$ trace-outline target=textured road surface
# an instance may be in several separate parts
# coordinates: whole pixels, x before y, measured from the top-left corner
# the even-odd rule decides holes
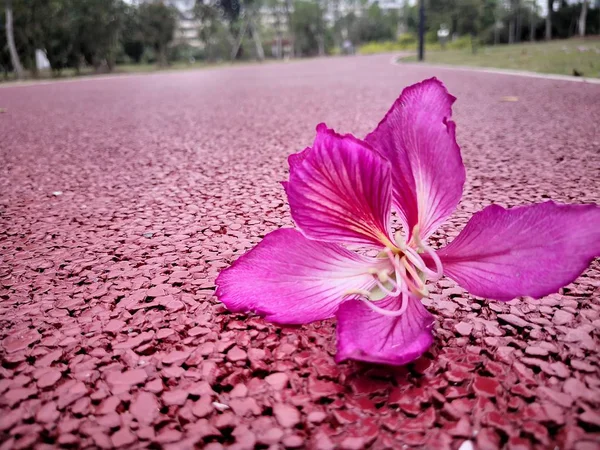
[[[600,266],[597,262],[574,284],[539,301],[519,300],[504,304],[470,297],[446,279],[426,305],[437,317],[437,338],[430,352],[409,367],[394,369],[351,363],[335,366],[334,321],[295,328],[274,327],[255,317],[229,314],[212,296],[215,275],[269,231],[292,223],[279,181],[286,179],[288,154],[311,144],[318,121],[362,137],[377,124],[404,86],[436,74],[458,98],[454,115],[467,169],[466,197],[436,239],[440,246],[459,231],[473,212],[493,202],[508,206],[551,199],[564,202],[592,202],[600,200],[600,86],[390,64],[390,56],[372,56],[0,88],[0,184],[0,449],[33,447],[262,449],[267,448],[400,448],[455,449],[468,440],[479,449],[600,449]]]

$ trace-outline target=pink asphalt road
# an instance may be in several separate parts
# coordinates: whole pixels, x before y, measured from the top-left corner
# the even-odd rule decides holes
[[[493,202],[507,206],[553,199],[563,202],[594,202],[600,200],[600,85],[391,64],[389,55],[304,61],[0,88],[0,180],[0,449],[70,447],[251,449],[258,448],[401,448],[455,449],[468,440],[479,449],[600,449],[600,358],[598,353],[600,322],[600,266],[597,261],[574,284],[539,301],[492,302],[470,297],[445,278],[425,305],[437,316],[437,338],[430,352],[411,366],[394,369],[351,363],[335,366],[334,321],[294,328],[276,327],[256,317],[228,313],[212,296],[216,274],[269,231],[292,224],[280,180],[286,179],[288,155],[311,144],[318,121],[362,137],[371,130],[406,85],[436,75],[457,98],[455,120],[467,170],[466,195],[452,219],[441,228],[436,246],[455,236],[472,213]]]

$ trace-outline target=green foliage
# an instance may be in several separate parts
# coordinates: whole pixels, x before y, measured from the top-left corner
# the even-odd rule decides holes
[[[98,69],[103,65],[112,68],[119,49],[119,34],[123,25],[123,11],[124,3],[120,0],[30,0],[13,2],[15,38],[18,50],[27,68],[35,70],[35,49],[45,49],[49,61],[53,69],[59,71],[68,65],[78,66],[83,61]]]
[[[552,37],[562,39],[571,37],[577,34],[577,25],[582,5],[580,3],[562,5],[558,10],[553,13],[552,18]],[[586,19],[586,34],[600,34],[600,4],[595,8],[588,7],[588,11]],[[593,5],[593,0],[589,2]]]
[[[482,25],[483,7],[483,2],[480,0],[457,0],[456,9],[457,16],[456,17],[456,30],[459,35],[477,35],[479,32]]]
[[[538,40],[544,38],[545,17],[540,16],[541,10],[536,0],[426,0],[426,30],[429,43],[437,42],[437,32],[442,24],[448,28],[451,36],[471,35],[486,43],[494,43],[496,38],[498,43],[516,42],[529,40],[533,30],[533,37]],[[572,2],[562,1],[555,1],[559,8],[552,13],[552,35],[556,38],[568,38],[577,34],[577,24],[583,0]],[[586,23],[587,35],[600,34],[600,3],[591,0],[589,5]],[[416,33],[418,25],[418,9],[416,4],[404,9],[402,16],[403,25],[412,33]],[[509,38],[509,30],[514,34]],[[495,28],[498,22],[501,28]]]
[[[141,62],[145,47],[145,43],[144,34],[142,28],[141,19],[138,8],[131,6],[127,6],[124,8],[123,29],[121,39],[124,53],[130,60],[136,63]]]
[[[375,42],[367,43],[359,47],[358,54],[370,54],[385,53],[397,51],[408,50],[414,50],[415,48],[414,44],[409,46],[395,41],[386,41],[382,42]]]
[[[242,5],[240,0],[217,0],[217,7],[223,12],[226,19],[231,22],[235,22],[239,18],[242,9]]]
[[[415,51],[418,44],[416,35],[408,34],[404,34],[396,41],[372,42],[360,46],[359,51],[360,54],[372,54],[393,52],[400,51]],[[450,41],[446,44],[445,48],[449,50],[454,50],[471,49],[472,45],[472,41],[470,36],[463,36]],[[427,51],[441,51],[442,49],[439,42],[433,42],[427,45]]]
[[[230,18],[239,16],[239,11],[224,9],[222,1],[217,0],[209,1],[197,1],[195,7],[195,13],[200,23],[198,33],[200,38],[204,44],[204,49],[202,57],[210,61],[215,61],[220,59],[229,58],[233,50],[231,33],[222,20],[223,17]],[[230,7],[230,3],[226,3]]]
[[[4,8],[0,8],[0,70],[3,74],[5,78],[8,78],[8,74],[12,69],[12,64],[8,48],[6,37],[5,22],[6,24],[5,12]]]
[[[146,47],[151,47],[162,62],[166,62],[166,49],[173,36],[176,23],[175,11],[159,2],[144,3],[138,7],[128,4],[121,0],[22,0],[13,2],[15,38],[17,49],[25,66],[35,73],[35,50],[39,49],[44,50],[53,71],[58,72],[68,67],[80,68],[84,64],[90,65],[96,70],[111,70],[117,61],[128,61],[141,62]],[[0,44],[0,63],[5,69],[4,55],[5,39],[4,20],[2,20]],[[2,19],[4,19],[4,12],[2,8]]]
[[[359,44],[369,42],[381,42],[394,40],[396,36],[399,19],[398,12],[395,10],[383,11],[376,1],[368,6],[361,16],[357,16],[353,11],[338,20],[335,26],[335,31],[340,33],[343,29],[352,43]]]
[[[397,42],[400,46],[408,47],[412,47],[417,45],[417,36],[413,34],[408,33],[404,33],[398,37]]]
[[[177,11],[172,7],[166,5],[161,2],[154,2],[141,4],[138,11],[141,28],[141,34],[143,37],[143,42],[150,47],[156,52],[158,64],[161,66],[166,66],[168,62],[167,55],[167,47],[173,38],[177,19]]]
[[[204,58],[210,61],[216,61],[225,59],[229,59],[233,49],[232,41],[230,32],[223,24],[219,23],[215,28],[205,45],[204,54]]]
[[[415,51],[418,44],[417,37],[415,34],[405,33],[398,37],[395,41],[391,40],[379,42],[369,42],[364,44],[359,47],[359,54],[368,54],[385,53],[399,51]]]
[[[68,63],[77,61],[75,55],[78,50],[76,46],[77,40],[74,38],[73,31],[76,27],[76,16],[73,12],[70,5],[63,2],[53,1],[46,4],[47,8],[45,12],[44,19],[39,22],[41,35],[40,40],[44,49],[49,62],[52,68],[55,72],[59,72],[70,65]]]
[[[123,25],[123,16],[122,11],[123,3],[119,0],[89,0],[85,1],[71,0],[70,8],[74,15],[72,25],[76,32],[75,39],[75,48],[85,59],[88,64],[98,68],[105,62],[110,69],[114,64],[115,57],[118,51],[119,41],[119,35]]]
[[[446,44],[446,49],[452,50],[456,50],[469,49],[472,47],[472,38],[469,36],[462,36],[452,40]]]
[[[298,0],[294,2],[294,9],[291,19],[292,30],[295,38],[295,48],[296,52],[303,56],[311,56],[319,54],[320,49],[323,53],[327,42],[326,33],[326,26],[321,6],[317,2],[302,0]]]
[[[397,27],[397,15],[393,12],[384,13],[380,8],[378,3],[373,3],[367,10],[365,14],[356,21],[355,26],[350,32],[350,35],[354,37],[352,41],[359,42],[384,41],[394,39]]]

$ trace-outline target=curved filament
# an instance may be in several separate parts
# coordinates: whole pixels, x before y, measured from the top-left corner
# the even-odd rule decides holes
[[[398,317],[402,315],[406,310],[404,298],[402,300],[402,305],[400,309],[396,311],[393,311],[381,308],[377,306],[371,301],[367,299],[361,298],[359,296],[359,300],[363,301],[371,310],[385,316],[392,317]]]

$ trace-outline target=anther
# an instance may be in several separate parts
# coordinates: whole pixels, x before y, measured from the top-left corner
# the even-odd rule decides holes
[[[388,275],[385,271],[380,271],[377,273],[377,277],[381,283],[385,283],[386,282],[390,279]]]
[[[392,285],[393,290],[389,290],[383,283],[376,279],[375,281],[377,286],[381,291],[387,295],[396,297],[402,293],[401,289],[398,284],[397,284],[390,278],[388,278],[388,282]]]
[[[343,297],[346,297],[352,295],[359,295],[365,297],[369,302],[371,298],[371,294],[369,291],[362,289],[352,289],[345,292],[344,291]]]

